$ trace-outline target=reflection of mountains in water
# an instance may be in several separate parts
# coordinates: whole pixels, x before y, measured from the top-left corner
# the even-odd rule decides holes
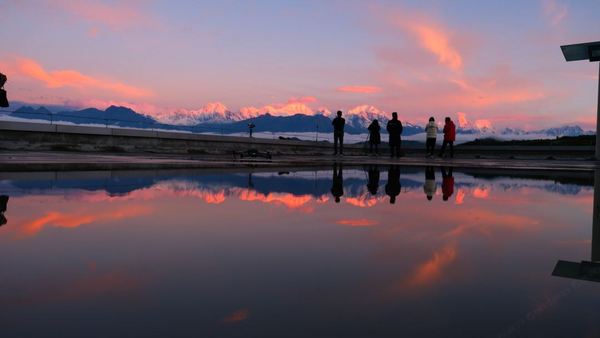
[[[174,189],[194,189],[210,193],[227,193],[242,188],[266,195],[273,193],[285,193],[298,196],[309,195],[316,198],[330,194],[332,183],[332,173],[329,169],[309,172],[295,172],[285,175],[275,173],[235,174],[198,174],[174,175],[173,173],[163,174],[153,172],[113,173],[107,176],[89,177],[78,179],[34,179],[7,181],[0,181],[0,192],[14,196],[32,195],[67,194],[73,190],[96,191],[104,191],[110,196],[125,196],[134,191],[151,188],[158,185],[170,187]],[[591,186],[581,183],[588,182],[577,179],[574,183],[560,183],[550,177],[546,180],[534,179],[522,179],[504,176],[472,176],[459,171],[454,171],[455,189],[462,188],[466,190],[517,190],[529,188],[565,195],[576,195],[585,190],[591,190]],[[368,178],[366,170],[354,169],[345,169],[343,185],[345,197],[366,198],[370,195],[366,186]],[[404,167],[401,171],[400,183],[404,192],[421,190],[425,179],[423,169],[412,167],[408,168]],[[387,181],[387,166],[382,166],[380,172],[378,196],[384,195],[384,188]],[[436,181],[439,186],[442,181],[442,175],[436,167]]]

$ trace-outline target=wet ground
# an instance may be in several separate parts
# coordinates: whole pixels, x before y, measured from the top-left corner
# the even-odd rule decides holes
[[[363,165],[371,163],[382,165],[396,164],[406,166],[445,166],[496,169],[563,171],[590,171],[600,167],[600,162],[589,160],[523,156],[502,157],[481,155],[476,158],[471,155],[467,156],[458,155],[454,158],[427,158],[422,156],[412,155],[399,158],[390,158],[386,156],[344,156],[322,155],[318,156],[296,155],[274,155],[269,159],[261,156],[240,158],[240,156],[226,155],[183,155],[147,154],[130,154],[67,152],[29,152],[1,151],[0,156],[0,171],[49,171],[72,170],[120,170],[143,169],[201,168],[262,167],[270,168],[285,167],[307,167],[329,165],[335,162],[351,165]]]
[[[600,335],[599,283],[551,275],[558,260],[576,261],[591,260],[594,181],[590,172],[532,174],[527,171],[490,171],[468,168],[369,165],[365,166],[333,166],[305,171],[256,169],[144,171],[0,173],[0,195],[9,196],[0,233],[2,333],[8,337],[117,337],[128,336],[161,337],[568,337]]]

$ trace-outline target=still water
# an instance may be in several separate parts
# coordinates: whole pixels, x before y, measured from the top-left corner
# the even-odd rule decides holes
[[[600,283],[552,276],[557,260],[590,261],[592,240],[593,175],[581,174],[574,178],[464,171],[459,169],[380,167],[360,168],[330,168],[293,172],[121,172],[0,174],[0,194],[9,196],[0,233],[0,325],[3,337],[404,337],[594,337],[600,335]]]

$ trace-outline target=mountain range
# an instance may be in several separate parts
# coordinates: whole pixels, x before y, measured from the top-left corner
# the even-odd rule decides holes
[[[139,113],[127,107],[111,106],[104,110],[93,108],[53,112],[44,107],[34,108],[30,106],[23,106],[9,115],[23,119],[71,122],[77,124],[110,125],[124,127],[147,128],[201,132],[209,132],[227,134],[247,132],[249,122],[255,125],[254,132],[313,132],[317,131],[325,133],[332,132],[331,120],[335,114],[327,110],[322,110],[312,115],[299,113],[288,116],[275,116],[270,111],[230,112],[224,105],[216,103],[205,106],[201,110],[176,112],[155,117]],[[488,125],[479,127],[468,123],[464,123],[457,128],[457,134],[474,135],[485,137],[496,137],[520,139],[534,136],[552,138],[562,136],[575,136],[595,133],[583,130],[580,126],[572,125],[529,131],[518,128],[507,128],[496,130]],[[383,132],[388,119],[387,115],[374,106],[362,105],[343,113],[346,120],[345,132],[351,134],[361,134],[369,132],[366,129],[373,119],[379,120]],[[404,127],[403,136],[409,136],[424,133],[424,126],[403,122]]]

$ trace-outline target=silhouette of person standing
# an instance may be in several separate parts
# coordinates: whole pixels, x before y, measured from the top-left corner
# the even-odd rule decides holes
[[[430,117],[428,123],[425,128],[426,134],[426,156],[429,157],[433,157],[434,153],[438,129],[437,125],[436,125],[434,117]]]
[[[334,163],[333,170],[333,174],[331,192],[335,199],[335,203],[339,203],[340,201],[340,197],[344,195],[343,188],[343,173],[342,164],[340,163],[341,164]]]
[[[368,128],[369,132],[369,141],[370,151],[369,151],[372,155],[373,151],[373,148],[375,148],[375,155],[378,155],[378,146],[381,142],[380,129],[381,129],[379,123],[377,119],[374,119]]]
[[[448,200],[450,196],[452,196],[454,189],[453,167],[445,168],[447,167],[441,167],[442,177],[443,178],[442,183],[442,188],[443,200],[446,201]]]
[[[386,128],[387,132],[388,130],[389,137],[390,157],[394,157],[394,153],[397,157],[401,157],[401,134],[403,130],[402,122],[398,120],[397,112],[392,112],[392,119],[388,121]]]
[[[5,195],[0,195],[0,226],[1,226],[7,223],[7,220],[4,215],[7,209],[7,205],[9,198],[9,196]]]
[[[454,153],[453,148],[453,144],[455,140],[456,134],[456,128],[453,122],[449,117],[445,117],[445,124],[443,130],[444,134],[444,138],[443,142],[439,156],[441,157],[444,156],[445,150],[447,145],[449,145],[450,153],[450,157],[453,158]]]
[[[250,122],[249,124],[248,122],[249,136],[251,139],[253,136],[253,129],[257,126],[254,123]]]
[[[342,111],[337,111],[337,117],[333,119],[332,123],[334,130],[334,155],[337,155],[338,151],[338,142],[339,144],[339,151],[340,155],[343,155],[343,144],[344,132],[345,120],[342,116]]]
[[[379,183],[380,177],[380,173],[379,169],[377,165],[370,165],[368,171],[368,179],[367,188],[371,195],[376,195],[378,190]]]
[[[399,194],[401,190],[400,175],[400,167],[397,165],[391,165],[388,171],[388,177],[385,189],[386,194],[390,197],[390,204],[395,204],[396,198]]]
[[[10,106],[8,100],[6,91],[4,90],[4,86],[7,81],[7,76],[1,73],[0,74],[0,107],[1,107],[5,108]]]
[[[425,170],[425,180],[423,188],[428,200],[431,201],[434,195],[435,195],[436,189],[435,175],[434,168],[431,166],[427,166]]]

